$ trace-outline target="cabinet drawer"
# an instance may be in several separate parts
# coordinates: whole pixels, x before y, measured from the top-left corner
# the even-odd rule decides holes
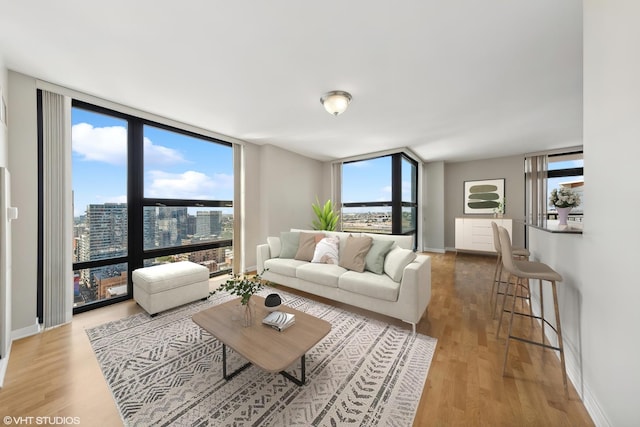
[[[476,245],[481,245],[483,244],[490,245],[492,250],[494,249],[493,246],[493,236],[477,235],[472,235],[471,238],[471,244],[475,246]]]
[[[455,245],[456,249],[476,251],[489,252],[495,253],[495,249],[493,241],[493,231],[491,222],[495,221],[497,225],[506,227],[511,235],[511,219],[497,218],[465,218],[455,218]]]
[[[491,236],[491,238],[493,234],[493,230],[491,226],[487,227],[483,225],[474,225],[476,224],[472,225],[471,232],[473,236]]]

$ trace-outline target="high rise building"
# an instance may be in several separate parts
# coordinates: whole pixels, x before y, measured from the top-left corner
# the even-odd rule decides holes
[[[182,240],[187,238],[188,230],[188,212],[186,207],[158,207],[157,214],[155,234],[155,247],[167,247],[180,245]]]
[[[157,224],[156,222],[157,218],[157,207],[145,207],[143,210],[143,245],[144,249],[152,249],[157,246],[156,242]]]
[[[127,203],[106,203],[104,204],[91,204],[87,206],[87,227],[89,231],[89,248],[89,259],[81,259],[81,261],[96,260],[116,257],[126,255],[127,249],[128,228]]]
[[[91,204],[87,206],[86,215],[86,226],[85,233],[78,238],[78,255],[79,261],[91,261],[126,256],[127,252],[128,226],[127,203],[106,203],[104,204]],[[80,277],[82,283],[89,288],[93,289],[97,298],[97,282],[109,277],[119,277],[126,268],[126,263],[113,266],[99,267],[81,270]]]
[[[220,236],[222,229],[222,224],[221,220],[222,216],[222,211],[196,211],[196,235],[202,237],[206,237],[214,235],[216,236]]]

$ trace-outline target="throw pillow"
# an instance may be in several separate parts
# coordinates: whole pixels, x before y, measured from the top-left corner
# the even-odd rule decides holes
[[[348,235],[344,249],[340,254],[339,263],[341,267],[358,272],[363,272],[365,267],[365,258],[371,247],[373,239],[368,236],[355,237],[352,235]]]
[[[317,241],[321,240],[325,235],[318,233],[310,233],[300,232],[298,248],[296,253],[293,259],[304,261],[311,261],[313,257]]]
[[[281,248],[281,243],[280,238],[272,236],[268,236],[267,238],[267,242],[269,247],[270,253],[271,258],[276,258],[280,256]]]
[[[396,282],[400,282],[401,281],[404,268],[416,258],[416,254],[412,251],[408,249],[403,249],[397,246],[387,254],[384,263],[384,272]]]
[[[336,236],[332,236],[328,237],[324,237],[321,241],[317,243],[312,260],[311,261],[312,263],[339,264],[339,238]]]
[[[296,254],[298,249],[299,239],[299,232],[281,232],[280,241],[281,239],[281,245],[280,258],[294,258]]]
[[[374,273],[379,274],[383,274],[384,270],[384,264],[385,258],[394,243],[392,240],[386,240],[374,239],[371,247],[365,258],[365,269]]]

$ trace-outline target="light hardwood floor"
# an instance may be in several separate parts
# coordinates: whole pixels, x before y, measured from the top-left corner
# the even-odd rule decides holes
[[[437,348],[422,395],[414,426],[589,426],[594,425],[571,384],[569,400],[564,395],[559,361],[552,351],[512,341],[506,376],[501,376],[505,341],[503,331],[499,340],[494,336],[497,323],[489,314],[489,289],[495,258],[473,255],[448,253],[432,255],[432,297],[428,312],[418,325],[418,332],[438,338]],[[18,417],[77,417],[83,426],[117,426],[122,424],[117,410],[90,346],[84,329],[139,312],[140,308],[131,301],[75,316],[71,324],[14,342],[4,386],[0,393],[0,415]],[[516,322],[515,327],[522,333],[530,333],[530,321]],[[354,310],[393,323],[404,324],[399,321],[350,307]]]

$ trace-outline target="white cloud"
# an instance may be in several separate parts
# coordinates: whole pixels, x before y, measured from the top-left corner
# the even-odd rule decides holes
[[[119,166],[126,165],[127,157],[127,130],[124,126],[95,127],[86,123],[80,123],[72,126],[72,143],[73,151],[87,161],[97,161]],[[186,162],[181,153],[173,149],[159,145],[154,145],[150,139],[144,138],[145,165],[166,165]]]
[[[233,177],[225,174],[216,174],[212,177],[200,172],[194,171],[188,171],[181,173],[171,173],[155,170],[149,172],[144,180],[151,183],[145,186],[145,197],[158,198],[203,199],[221,200],[232,199]]]
[[[126,164],[126,160],[127,148],[126,144],[127,138],[127,129],[121,126],[116,126],[96,128],[89,124],[85,123],[80,123],[72,126],[72,143],[73,151],[82,156],[84,160],[91,161],[97,161],[115,165],[122,165]]]
[[[186,162],[181,153],[176,150],[160,145],[154,145],[152,141],[146,137],[144,139],[144,151],[145,165],[166,165]]]

